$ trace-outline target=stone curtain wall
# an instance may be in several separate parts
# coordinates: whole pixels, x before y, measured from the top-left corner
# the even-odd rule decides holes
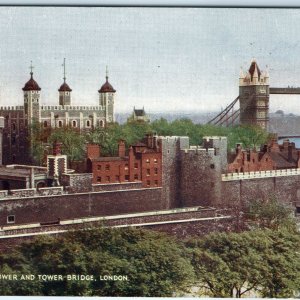
[[[0,226],[7,225],[7,218],[10,214],[15,216],[15,224],[37,223],[46,222],[53,222],[59,219],[63,220],[65,219],[80,218],[92,216],[103,216],[130,213],[160,210],[164,209],[161,200],[162,188],[149,188],[147,189],[108,192],[81,193],[55,196],[51,196],[17,199],[6,199],[0,200]]]
[[[276,177],[249,179],[226,181],[222,181],[223,193],[223,206],[244,206],[248,203],[256,199],[268,199],[273,196],[277,197],[279,200],[295,206],[300,205],[300,175],[296,175],[292,176],[288,176]]]

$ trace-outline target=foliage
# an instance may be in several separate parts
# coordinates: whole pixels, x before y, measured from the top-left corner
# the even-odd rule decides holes
[[[33,274],[60,274],[64,276],[71,274],[93,275],[95,280],[35,281],[35,285],[19,286],[18,295],[41,295],[107,296],[171,296],[174,292],[182,290],[193,280],[193,269],[182,245],[176,243],[174,239],[159,233],[134,229],[115,229],[101,228],[70,232],[57,238],[51,237],[45,237],[39,238],[32,242],[24,244],[19,248],[19,254],[0,255],[1,266],[10,266],[10,269],[2,267],[2,273],[14,273],[17,265],[23,271]],[[13,282],[5,281],[5,286],[0,286],[1,295],[9,295],[16,294]],[[100,275],[119,275],[128,276],[128,280],[100,280]]]
[[[270,134],[265,130],[259,126],[253,125],[241,125],[233,128],[231,134],[231,138],[230,142],[236,141],[242,143],[243,147],[246,148],[255,148],[267,143],[272,137],[272,135]],[[229,145],[232,147],[235,145]]]
[[[292,231],[296,231],[296,226],[295,219],[293,216],[294,209],[289,206],[281,201],[280,201],[274,196],[266,199],[255,199],[250,202],[246,210],[246,217],[250,220],[253,225],[259,228],[267,228],[275,230],[279,230],[282,228],[286,228]]]
[[[85,138],[80,133],[77,129],[71,127],[65,126],[66,127],[56,128],[52,130],[51,134],[48,139],[48,143],[52,144],[57,141],[58,142],[62,143],[62,153],[67,155],[69,163],[70,162],[72,162],[76,160],[80,160],[83,159],[85,151]]]
[[[99,127],[95,128],[89,132],[81,133],[78,129],[66,126],[61,128],[43,128],[41,124],[35,122],[32,126],[32,131],[33,155],[37,162],[42,162],[45,155],[45,143],[52,143],[55,139],[63,143],[63,153],[68,155],[69,162],[82,159],[84,155],[84,145],[87,143],[95,143],[101,145],[101,155],[106,156],[113,156],[117,155],[118,147],[118,140],[124,139],[127,147],[143,139],[146,133],[153,132],[163,136],[189,136],[191,145],[200,145],[204,136],[226,136],[228,139],[228,147],[230,151],[238,143],[242,143],[244,148],[255,147],[267,143],[271,136],[264,130],[257,126],[238,126],[230,128],[223,127],[207,124],[195,124],[189,119],[185,118],[176,120],[169,122],[165,119],[161,118],[150,123],[137,121],[133,121],[122,124],[114,123],[108,124],[105,128]]]
[[[186,246],[190,248],[193,264],[200,289],[202,293],[216,297],[241,297],[250,291],[254,292],[264,297],[291,297],[298,290],[300,277],[300,259],[298,250],[300,245],[300,239],[299,234],[291,233],[287,231],[272,231],[267,229],[237,233],[221,233],[208,235],[204,239],[198,240],[188,241]]]

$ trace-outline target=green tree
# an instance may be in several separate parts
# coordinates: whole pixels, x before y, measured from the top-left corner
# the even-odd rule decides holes
[[[76,160],[81,160],[84,158],[85,148],[85,139],[76,128],[68,127],[70,126],[64,126],[66,127],[59,128],[55,128],[51,133],[48,140],[49,143],[52,144],[55,142],[58,142],[62,144],[62,153],[68,156],[68,162],[71,163]]]
[[[249,202],[246,208],[246,217],[254,227],[263,228],[268,228],[274,230],[279,230],[282,228],[288,228],[290,231],[295,232],[297,228],[295,219],[293,215],[294,213],[294,208],[281,201],[278,200],[276,196],[272,196],[265,199],[255,199]]]
[[[183,245],[172,238],[160,233],[137,229],[128,229],[106,228],[90,229],[69,232],[58,237],[43,237],[24,244],[18,250],[18,255],[12,253],[5,255],[0,255],[0,259],[8,262],[11,257],[15,258],[12,265],[6,264],[13,270],[15,265],[20,265],[22,269],[28,269],[33,274],[61,274],[65,278],[69,274],[93,275],[95,280],[90,281],[72,280],[38,282],[37,289],[30,288],[26,295],[34,295],[39,294],[46,295],[101,296],[172,296],[174,292],[183,291],[193,280],[193,270]],[[107,280],[100,280],[99,275],[120,275],[127,276],[128,280],[121,281]],[[11,294],[11,290],[3,289],[2,294]]]
[[[230,132],[230,137],[229,144],[230,148],[234,148],[236,143],[242,143],[243,147],[246,148],[255,148],[267,143],[272,137],[272,135],[270,134],[265,130],[259,126],[253,125],[242,125],[234,127],[233,127],[231,131]]]
[[[299,290],[300,268],[300,259],[298,251],[300,244],[300,238],[298,233],[291,233],[286,230],[278,231],[273,231],[269,229],[236,233],[224,233],[212,234],[204,237],[203,239],[188,241],[187,246],[190,250],[192,257],[192,261],[200,289],[200,293],[217,297],[233,297],[240,298],[248,292],[251,291],[263,297],[292,297]]]

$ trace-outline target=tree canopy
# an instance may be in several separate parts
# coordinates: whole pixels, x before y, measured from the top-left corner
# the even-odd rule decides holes
[[[199,295],[209,295],[215,297],[233,297],[240,298],[244,295],[249,297],[249,291],[253,295],[265,297],[292,297],[299,291],[300,269],[300,258],[298,250],[300,245],[300,238],[299,234],[291,233],[286,230],[276,231],[267,229],[263,230],[248,231],[240,233],[219,233],[209,235],[202,239],[187,242],[187,247],[191,250],[192,260],[198,282],[197,284],[200,288]]]
[[[70,232],[59,237],[45,237],[36,239],[32,242],[23,244],[16,252],[0,256],[0,274],[13,274],[17,271],[24,274],[60,274],[66,278],[68,274],[93,275],[93,280],[34,281],[30,282],[14,281],[0,281],[0,295],[44,295],[101,296],[172,296],[174,292],[183,290],[193,281],[193,269],[182,245],[176,242],[173,238],[156,232],[134,229],[115,229],[102,228]],[[127,276],[128,280],[101,280],[99,275],[118,275]]]
[[[82,160],[84,156],[85,143],[95,143],[101,145],[101,154],[105,156],[117,156],[118,142],[122,138],[125,142],[127,147],[139,141],[144,137],[146,133],[153,132],[163,136],[189,136],[191,145],[201,145],[204,136],[226,136],[228,139],[228,150],[233,149],[237,143],[242,143],[245,148],[257,147],[268,142],[271,137],[266,131],[257,126],[237,126],[229,128],[204,124],[195,124],[189,119],[185,118],[176,120],[169,122],[165,119],[161,118],[150,123],[138,122],[129,122],[122,124],[114,123],[108,124],[105,128],[99,127],[87,132],[81,132],[76,128],[67,126],[60,128],[43,128],[41,124],[34,124],[32,128],[32,135],[31,142],[33,146],[33,156],[38,163],[45,162],[45,145],[49,145],[56,140],[63,144],[63,153],[69,156],[69,162],[76,160]]]

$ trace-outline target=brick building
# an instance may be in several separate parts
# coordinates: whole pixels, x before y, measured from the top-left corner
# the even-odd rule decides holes
[[[93,183],[104,184],[112,183],[135,182],[141,181],[143,187],[157,187],[162,185],[162,155],[161,146],[156,135],[148,134],[143,141],[131,146],[127,152],[124,144],[126,143],[122,140],[119,141],[118,150],[118,157],[101,157],[100,152],[100,146],[96,145],[88,145],[87,156],[88,154],[88,172],[93,173]]]
[[[230,155],[229,160],[228,168],[228,172],[242,172],[265,171],[269,170],[290,169],[296,169],[300,167],[300,150],[295,148],[295,143],[289,142],[289,140],[285,140],[282,145],[279,145],[277,141],[274,138],[269,144],[264,146],[261,150],[257,151],[256,149],[248,150],[243,150],[240,144],[237,145],[235,154]]]

